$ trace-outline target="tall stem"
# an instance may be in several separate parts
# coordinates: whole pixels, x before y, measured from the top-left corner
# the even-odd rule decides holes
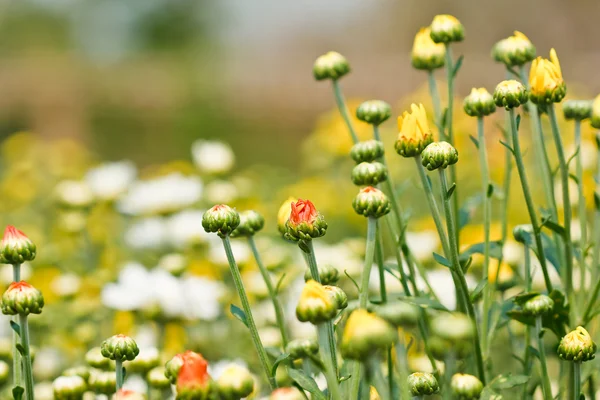
[[[448,94],[448,107],[445,127],[446,127],[448,142],[453,146],[455,145],[454,141],[453,124],[453,113],[454,91],[454,65],[450,43],[446,43],[445,46],[446,65],[445,66],[447,74]],[[459,201],[458,192],[456,189],[452,198],[452,208],[455,215],[459,216]],[[450,175],[453,182],[457,182],[457,164],[450,166]],[[454,221],[455,225],[453,231],[456,239],[456,243],[460,243],[459,235],[460,231],[458,224],[458,218]]]
[[[587,269],[585,264],[587,245],[587,223],[586,200],[584,192],[583,173],[583,158],[581,144],[581,121],[577,119],[574,122],[575,149],[578,153],[576,159],[576,173],[578,184],[578,217],[580,225],[580,229],[581,233],[579,242],[580,252],[579,258],[580,276],[580,290],[584,290],[585,286]]]
[[[21,355],[16,346],[19,341],[19,335],[13,330],[12,334],[13,338],[12,352],[13,364],[13,382],[14,386],[22,386],[22,366]],[[13,282],[20,282],[20,264],[12,264],[13,276]],[[16,324],[18,319],[15,315],[12,319]]]
[[[275,311],[276,319],[282,339],[283,346],[285,347],[288,342],[288,335],[286,329],[285,319],[282,306],[274,287],[269,272],[263,264],[262,259],[258,250],[253,236],[248,236],[248,242],[252,252],[268,291]]]
[[[550,118],[553,136],[558,156],[559,166],[561,177],[562,194],[563,198],[564,224],[564,237],[565,247],[566,269],[566,278],[565,287],[567,298],[572,294],[573,286],[572,280],[573,266],[573,245],[571,237],[571,221],[572,215],[569,192],[569,172],[564,151],[562,140],[555,111],[554,104],[548,105],[548,113]]]
[[[317,324],[319,346],[321,351],[321,355],[324,365],[324,374],[326,378],[329,392],[332,400],[342,400],[340,392],[338,380],[333,361],[330,356],[331,354],[331,344],[329,338],[329,330],[326,324]]]
[[[338,80],[332,80],[332,84],[336,103],[340,113],[346,124],[350,134],[354,143],[358,143],[358,137],[355,131],[349,115],[349,112]]]
[[[30,343],[28,321],[27,315],[19,314],[19,320],[21,343],[22,349],[23,347],[22,363],[25,381],[25,393],[28,400],[34,400],[34,386],[30,348]]]
[[[115,360],[116,381],[116,391],[118,392],[123,386],[124,379],[123,372],[123,367],[122,362],[119,358]]]
[[[477,367],[479,378],[484,385],[486,384],[484,362],[479,335],[474,307],[469,297],[469,292],[465,276],[459,261],[458,244],[456,240],[456,236],[453,231],[455,229],[454,218],[451,205],[451,200],[448,196],[448,192],[449,188],[447,182],[445,171],[443,169],[439,169],[441,188],[441,194],[443,201],[446,214],[446,225],[447,225],[451,259],[452,264],[459,279],[459,289],[462,293],[468,316],[470,317],[474,327],[474,338],[475,356],[477,363]]]
[[[523,160],[515,117],[513,108],[509,108],[509,113],[511,125],[512,139],[515,161],[528,211],[534,233],[538,258],[543,272],[545,282],[548,292],[552,291],[553,287],[549,276],[545,254],[541,238],[541,230],[538,223],[537,217],[526,174]]]
[[[525,325],[525,344],[524,361],[523,365],[524,369],[524,374],[529,374],[531,370],[531,354],[530,350],[531,336],[531,328],[529,325]],[[528,293],[531,291],[531,262],[530,251],[529,246],[525,245],[523,246],[524,252],[524,264],[525,286],[525,292]],[[523,400],[528,400],[528,389],[527,385],[524,385],[523,390]]]
[[[433,105],[434,111],[434,119],[435,123],[439,130],[441,138],[444,138],[444,133],[441,127],[441,103],[439,93],[437,87],[437,85],[434,74],[434,70],[428,70],[428,80],[429,90]]]
[[[327,347],[329,350],[329,357],[332,363],[332,370],[337,378],[338,372],[336,342],[335,337],[335,333],[334,326],[332,321],[328,321],[325,325],[327,329],[327,337],[329,343]],[[313,244],[311,239],[307,243],[308,250],[307,257],[310,267],[311,275],[314,280],[320,283],[320,278],[316,258]]]
[[[275,379],[271,375],[271,366],[266,352],[259,335],[252,313],[249,301],[245,290],[240,272],[235,260],[231,246],[230,241],[228,236],[224,236],[222,240],[224,248],[228,261],[235,288],[239,296],[246,319],[247,324],[255,349],[258,354],[261,366],[269,382],[271,389],[276,389],[276,384]]]
[[[488,190],[490,183],[486,145],[484,131],[484,118],[479,116],[477,120],[478,140],[478,144],[480,167],[482,178],[483,213],[484,237],[484,256],[483,275],[484,279],[489,279],[490,247],[490,228],[492,215],[491,212],[491,199]],[[491,285],[489,283],[484,289],[483,294],[482,327],[482,345],[486,357],[489,350],[488,336],[489,324],[489,312],[492,299]],[[499,278],[497,274],[496,281]]]
[[[400,391],[401,395],[398,399],[411,399],[410,394],[407,382],[408,381],[409,371],[407,361],[407,354],[404,337],[400,335],[398,342],[396,346],[396,360],[398,368],[400,380]],[[438,370],[437,369],[434,363],[434,371]]]
[[[574,387],[573,396],[573,400],[579,400],[581,391],[581,362],[575,362],[573,366],[574,368],[574,374],[573,389]]]
[[[538,349],[542,374],[542,384],[543,394],[544,400],[553,400],[550,381],[547,368],[547,364],[545,352],[545,347],[543,342],[543,338],[541,334],[542,330],[542,317],[537,315],[536,320],[536,336],[538,345]]]
[[[361,308],[366,308],[368,302],[370,274],[374,260],[375,246],[375,241],[377,229],[377,219],[369,216],[368,220],[367,235],[365,257],[364,265],[362,273],[360,294],[359,295],[359,303]]]
[[[389,400],[391,399],[389,390],[384,381],[379,360],[377,356],[371,356],[367,363],[367,367],[368,375],[371,381],[371,385],[375,387],[382,400]]]

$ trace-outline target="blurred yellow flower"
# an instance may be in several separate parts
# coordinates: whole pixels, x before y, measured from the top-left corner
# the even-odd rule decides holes
[[[428,27],[424,27],[419,30],[414,39],[412,50],[411,59],[413,67],[420,69],[431,70],[442,67],[445,62],[445,46],[440,43],[435,43],[431,38],[431,29]]]
[[[285,233],[286,227],[286,223],[291,213],[291,204],[296,202],[298,199],[294,197],[290,196],[283,202],[278,211],[277,218],[278,229],[282,234]]]

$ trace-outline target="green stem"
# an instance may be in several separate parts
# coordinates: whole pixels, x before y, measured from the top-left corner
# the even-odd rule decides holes
[[[383,243],[383,239],[382,230],[378,228],[377,232],[376,249],[376,261],[378,268],[379,279],[380,285],[380,294],[382,303],[387,303],[387,291],[385,279],[385,269],[384,260]]]
[[[535,208],[531,194],[525,170],[519,139],[514,112],[514,108],[509,108],[509,113],[511,125],[513,150],[517,168],[523,192],[535,237],[537,256],[539,260],[548,292],[552,292],[553,288],[549,275],[543,246],[541,238],[541,230],[538,223]]]
[[[443,130],[441,126],[441,103],[439,93],[437,87],[437,85],[434,74],[434,70],[428,70],[428,78],[429,90],[433,105],[434,111],[434,120],[437,127],[440,133],[441,138],[444,139],[444,134]]]
[[[469,297],[469,291],[464,273],[460,264],[459,257],[459,251],[454,230],[454,217],[448,193],[449,189],[444,169],[438,169],[439,173],[441,186],[441,194],[445,208],[451,259],[452,264],[458,278],[459,285],[459,290],[462,294],[465,303],[467,314],[471,319],[474,326],[474,338],[475,356],[477,364],[477,369],[479,378],[484,385],[486,384],[484,362],[479,335],[474,307]]]
[[[453,113],[454,91],[454,65],[450,43],[445,43],[445,51],[446,63],[445,68],[447,73],[448,95],[448,105],[447,116],[445,125],[447,132],[447,138],[449,143],[453,146],[455,146],[453,128]],[[458,192],[455,187],[454,194],[452,200],[452,208],[454,215],[458,216],[460,208]],[[459,237],[460,231],[458,223],[458,218],[455,219],[455,225],[453,230],[457,244],[461,243]],[[450,166],[450,175],[453,182],[457,183],[457,164]]]
[[[525,343],[524,364],[523,362],[524,370],[524,374],[529,375],[532,367],[531,353],[529,348],[531,341],[531,328],[529,325],[525,325]],[[530,251],[529,246],[525,245],[523,246],[524,252],[524,264],[525,286],[525,292],[528,293],[531,291],[531,262]],[[524,385],[523,390],[523,400],[528,400],[528,389],[527,385]]]
[[[367,368],[368,374],[370,378],[372,386],[374,386],[380,396],[381,400],[389,400],[391,399],[389,390],[385,383],[383,377],[379,360],[376,356],[371,356],[367,363]]]
[[[328,338],[329,359],[331,359],[333,371],[336,377],[338,376],[337,354],[336,347],[335,332],[332,320],[325,324],[327,328]],[[306,242],[308,250],[307,257],[309,264],[312,277],[314,280],[320,283],[320,278],[316,258],[313,244],[311,239]]]
[[[317,325],[318,333],[318,339],[321,352],[321,357],[324,364],[324,374],[326,378],[329,392],[332,400],[342,400],[339,387],[337,376],[332,358],[330,356],[332,351],[330,347],[329,332],[328,326],[324,324]]]
[[[377,219],[369,216],[368,220],[367,235],[365,257],[364,265],[362,273],[360,294],[359,295],[359,303],[361,308],[366,308],[368,302],[369,292],[369,285],[370,275],[374,259],[375,246],[377,230]]]
[[[116,391],[118,392],[123,386],[124,381],[122,360],[118,359],[115,360],[116,381]]]
[[[566,269],[566,278],[565,287],[567,298],[571,296],[573,288],[572,278],[573,268],[573,245],[571,237],[571,221],[572,215],[569,192],[569,172],[564,151],[562,140],[555,111],[554,104],[548,105],[548,113],[550,118],[553,136],[558,156],[559,166],[560,171],[563,200],[564,222],[564,237],[565,247]]]
[[[339,82],[336,80],[332,80],[333,89],[336,102],[340,113],[346,124],[350,134],[354,143],[358,143],[358,137],[355,131],[350,118],[349,113]]]
[[[573,400],[579,400],[580,395],[581,391],[581,362],[575,362],[573,366],[574,368],[574,374],[573,389],[574,387],[573,396]]]
[[[19,335],[13,330],[12,334],[13,336],[12,357],[13,355],[13,382],[14,386],[22,386],[22,366],[21,355],[16,346],[19,341]],[[13,276],[13,282],[20,282],[20,264],[12,264]],[[16,316],[11,319],[16,323],[18,319]]]
[[[578,217],[580,225],[581,236],[579,241],[580,253],[579,259],[580,275],[580,288],[582,291],[585,286],[586,276],[585,277],[586,267],[585,260],[587,245],[587,222],[586,201],[584,192],[583,175],[583,158],[581,144],[581,120],[574,120],[575,142],[575,146],[578,153],[576,159],[576,172],[578,183],[578,193],[579,197],[578,202]]]
[[[396,356],[397,368],[399,372],[401,394],[400,399],[410,399],[411,397],[408,386],[408,382],[409,371],[407,363],[407,359],[406,350],[404,342],[404,339],[401,335],[396,346]],[[438,371],[437,370],[434,363],[434,371]]]
[[[479,116],[477,120],[478,140],[478,144],[480,167],[482,178],[482,187],[484,231],[484,254],[483,279],[489,279],[490,249],[490,230],[492,214],[491,213],[491,199],[488,190],[490,183],[487,154],[484,131],[484,118]],[[485,286],[483,293],[482,326],[482,344],[486,357],[489,351],[488,333],[489,327],[489,313],[492,299],[491,284]],[[495,280],[498,281],[498,273]]]
[[[30,344],[28,320],[27,315],[19,314],[19,321],[21,341],[21,345],[23,349],[22,362],[25,384],[25,393],[28,400],[34,400],[34,384],[30,351]]]
[[[259,253],[253,236],[248,236],[248,242],[263,279],[267,287],[275,312],[277,324],[279,328],[282,339],[283,346],[285,347],[289,341],[286,329],[285,319],[282,306],[272,282],[269,272],[264,265]]]
[[[240,272],[235,260],[231,247],[230,241],[228,236],[224,236],[222,240],[224,248],[228,261],[235,288],[239,296],[246,319],[247,324],[255,349],[258,354],[261,366],[268,380],[272,390],[276,388],[276,383],[274,377],[271,376],[271,366],[266,352],[259,335],[252,313],[249,301],[245,290]]]
[[[536,330],[535,334],[537,339],[540,362],[542,373],[542,382],[543,396],[544,400],[552,400],[553,398],[551,388],[550,379],[548,373],[547,366],[547,362],[545,352],[545,347],[543,342],[542,331],[542,317],[537,315],[536,320]]]

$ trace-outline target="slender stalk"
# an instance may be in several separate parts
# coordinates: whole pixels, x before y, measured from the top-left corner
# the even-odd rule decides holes
[[[339,82],[336,80],[332,80],[332,84],[335,98],[339,111],[347,126],[350,134],[354,143],[358,143],[358,137],[355,131],[350,118],[349,113]]]
[[[34,386],[31,357],[30,352],[30,344],[28,320],[27,315],[19,314],[19,321],[21,341],[21,345],[23,348],[22,362],[25,384],[25,393],[28,400],[34,400]]]
[[[480,167],[482,178],[483,213],[484,237],[484,254],[483,277],[489,279],[490,249],[490,230],[492,214],[491,213],[491,199],[488,194],[488,190],[490,182],[488,166],[488,162],[484,131],[484,118],[479,116],[477,120],[478,140],[478,146]],[[483,347],[486,358],[489,350],[488,336],[489,326],[489,314],[492,298],[491,285],[487,284],[483,292],[482,329],[482,347]],[[496,282],[499,276],[496,275]]]
[[[434,70],[428,70],[428,80],[429,90],[433,105],[434,111],[434,120],[437,127],[440,133],[441,138],[444,138],[444,134],[443,130],[441,126],[441,103],[436,81],[435,79]]]
[[[288,335],[286,329],[285,319],[282,306],[274,287],[269,272],[264,265],[259,253],[253,236],[248,236],[248,242],[263,279],[267,287],[275,312],[277,324],[279,328],[282,339],[283,346],[285,347],[288,342]]]
[[[359,303],[361,308],[366,308],[368,302],[370,274],[374,260],[375,244],[377,229],[377,219],[369,216],[368,221],[366,247],[364,266],[362,273],[360,294],[359,295]]]
[[[573,400],[579,400],[580,395],[581,391],[581,362],[575,362],[573,365],[574,369],[573,394]]]
[[[587,224],[586,201],[584,192],[583,177],[583,158],[581,144],[581,121],[576,119],[574,122],[575,147],[578,152],[576,159],[576,174],[578,182],[578,216],[581,234],[579,242],[580,252],[579,258],[580,276],[580,290],[584,291],[586,279],[585,274],[587,269],[585,261],[587,245]]]
[[[453,124],[453,113],[454,91],[454,65],[450,43],[445,43],[445,68],[447,73],[448,95],[448,107],[445,126],[446,128],[448,142],[453,146],[455,145],[454,141]],[[456,189],[452,198],[452,208],[454,215],[459,216],[459,199],[458,192]],[[457,182],[457,165],[450,166],[450,175],[453,182]],[[458,224],[458,218],[454,221],[455,225],[453,231],[456,236],[456,243],[460,243],[459,235],[460,231]]]
[[[379,360],[376,356],[372,356],[368,361],[366,366],[367,366],[368,375],[370,379],[371,383],[376,389],[381,399],[385,400],[389,400],[391,399],[389,390],[385,383],[382,374]]]
[[[231,247],[230,241],[228,235],[222,238],[223,244],[236,290],[238,293],[246,319],[247,324],[255,349],[258,354],[262,368],[269,382],[271,389],[276,389],[276,384],[275,379],[271,375],[271,365],[268,359],[267,354],[260,338],[252,313],[249,301],[245,290],[240,272],[235,260]]]
[[[378,268],[379,279],[380,285],[380,294],[382,303],[387,303],[387,291],[385,279],[385,269],[384,260],[383,243],[383,239],[382,230],[378,228],[377,232],[376,249],[376,261]]]
[[[542,329],[542,317],[537,315],[536,320],[536,330],[535,334],[537,339],[540,362],[542,373],[542,382],[543,396],[544,400],[552,400],[553,398],[551,388],[550,379],[548,374],[544,343],[543,344]]]
[[[533,228],[537,251],[537,256],[540,262],[545,282],[548,292],[552,291],[553,287],[549,276],[545,254],[541,238],[541,230],[538,221],[526,174],[519,140],[515,117],[513,108],[509,108],[509,112],[511,125],[513,150],[518,173],[531,222]]]
[[[329,343],[327,347],[329,350],[329,358],[331,359],[333,371],[336,377],[338,376],[337,356],[335,334],[334,326],[332,321],[328,321],[326,324],[328,335],[327,335]],[[309,251],[307,254],[307,259],[309,263],[312,278],[320,283],[320,278],[313,244],[311,240],[307,242],[307,246]]]
[[[12,352],[13,360],[13,384],[16,388],[16,386],[22,386],[22,366],[21,355],[16,346],[19,341],[19,335],[13,330],[12,334],[13,338]],[[12,264],[13,276],[13,282],[20,282],[20,264]],[[18,320],[17,316],[11,318],[16,324]]]
[[[450,198],[448,198],[448,192],[449,188],[447,182],[445,171],[439,168],[439,172],[441,187],[441,193],[446,213],[446,225],[447,225],[451,259],[453,266],[459,279],[459,291],[461,291],[465,302],[467,314],[471,319],[474,326],[474,338],[475,356],[479,378],[484,385],[486,384],[484,362],[474,307],[469,298],[469,292],[465,276],[459,261],[458,244],[456,240],[454,219]]]
[[[523,365],[524,369],[524,374],[529,374],[531,370],[532,366],[531,353],[529,348],[531,341],[531,328],[529,325],[525,325],[525,344],[524,361]],[[531,262],[530,251],[529,247],[525,245],[524,247],[524,265],[525,285],[526,293],[531,292]],[[528,400],[528,389],[527,385],[524,385],[523,390],[523,400]]]
[[[404,339],[400,334],[396,347],[396,356],[397,368],[399,372],[400,382],[400,395],[399,399],[410,399],[411,397],[410,392],[408,386],[408,382],[409,371],[407,361],[406,349]],[[438,371],[434,363],[434,371]]]
[[[548,113],[550,118],[553,136],[558,156],[559,166],[560,171],[563,200],[564,222],[564,237],[565,247],[566,269],[566,277],[565,288],[567,299],[572,294],[573,286],[572,280],[573,266],[573,245],[571,237],[571,221],[572,215],[569,192],[569,172],[564,151],[562,140],[555,111],[554,104],[548,105]]]
[[[589,400],[596,400],[596,392],[594,375],[592,374],[591,374],[588,379],[588,396]]]
[[[320,324],[317,326],[318,332],[318,339],[321,352],[321,357],[324,364],[324,374],[326,378],[329,392],[332,400],[342,400],[340,392],[339,385],[333,361],[330,356],[332,351],[330,347],[329,332],[328,326],[325,324]]]
[[[116,359],[118,360],[115,360],[116,382],[116,390],[117,392],[122,388],[124,380],[123,371],[123,367],[122,362],[120,359]]]

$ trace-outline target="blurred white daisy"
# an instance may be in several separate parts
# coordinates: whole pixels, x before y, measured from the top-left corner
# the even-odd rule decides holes
[[[54,191],[56,200],[63,205],[73,207],[85,207],[91,204],[94,199],[93,193],[87,183],[83,181],[69,180],[64,180],[57,184]]]
[[[122,197],[118,204],[118,209],[124,213],[134,215],[143,215],[160,214],[174,212],[189,206],[199,201],[202,195],[203,187],[202,182],[199,177],[189,177],[179,173],[173,173],[168,175],[149,180],[134,182],[127,193]]]
[[[183,210],[169,217],[166,221],[166,237],[170,244],[178,248],[184,248],[193,245],[205,242],[207,239],[208,235],[204,230],[202,226],[202,221],[203,211],[195,210]]]
[[[208,257],[211,262],[218,265],[227,266],[229,265],[223,246],[222,240],[216,235],[209,235],[209,241],[210,245],[209,250]],[[250,251],[246,242],[238,240],[231,240],[231,246],[235,259],[238,264],[244,264],[248,262],[250,258]]]
[[[3,283],[7,285],[13,282],[13,266],[10,264],[1,264],[0,271],[0,279]],[[20,279],[27,281],[31,277],[32,271],[31,264],[28,262],[26,262],[20,265]]]
[[[236,186],[232,183],[228,181],[220,180],[216,180],[211,182],[206,185],[206,193],[205,195],[208,202],[217,204],[222,203],[229,203],[235,200],[238,196],[238,190]]]
[[[439,249],[440,243],[438,234],[434,231],[422,231],[420,232],[407,232],[406,237],[407,243],[412,253],[418,261],[426,261],[432,259],[432,254]]]
[[[78,275],[71,273],[64,273],[52,280],[51,284],[51,288],[53,292],[59,296],[71,296],[77,294],[81,286],[81,279]]]
[[[135,165],[129,161],[122,161],[102,164],[88,171],[85,176],[85,180],[89,186],[92,192],[97,198],[105,200],[114,200],[122,194],[126,192],[130,184],[135,180],[137,173]]]
[[[149,217],[138,220],[128,227],[125,233],[125,241],[128,246],[134,249],[143,249],[158,248],[164,245],[167,239],[167,233],[165,221],[162,217]]]
[[[237,365],[243,368],[248,369],[248,365],[244,360],[240,359],[236,359],[232,360],[220,360],[216,362],[209,363],[208,370],[209,375],[214,379],[212,380],[217,380],[223,373],[227,368],[233,365]]]
[[[193,160],[198,169],[202,172],[208,174],[220,174],[225,173],[231,170],[235,161],[235,157],[231,148],[227,143],[220,141],[197,140],[192,145],[191,151]]]

